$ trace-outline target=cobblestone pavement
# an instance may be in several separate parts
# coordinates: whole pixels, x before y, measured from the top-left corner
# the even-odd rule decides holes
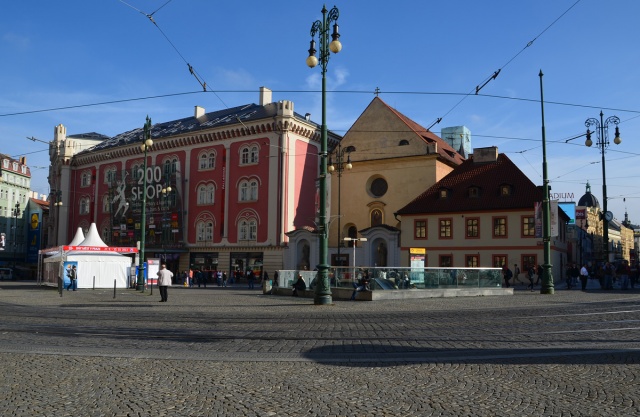
[[[640,416],[640,291],[556,291],[555,296],[517,290],[513,296],[366,302],[337,302],[329,306],[315,306],[310,299],[269,296],[242,288],[169,288],[169,303],[158,303],[160,295],[121,290],[93,290],[59,293],[28,282],[0,282],[0,416],[517,416]]]

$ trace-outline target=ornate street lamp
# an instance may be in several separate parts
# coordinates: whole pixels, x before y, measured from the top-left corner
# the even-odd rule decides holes
[[[617,145],[621,143],[620,133],[618,126],[620,119],[616,116],[611,116],[603,121],[603,112],[600,111],[600,121],[595,118],[590,118],[585,121],[585,125],[587,129],[585,145],[588,147],[592,146],[590,126],[595,126],[595,130],[597,137],[597,141],[596,145],[600,150],[602,158],[602,170],[603,184],[602,188],[603,196],[603,211],[601,215],[603,222],[603,260],[605,263],[609,261],[609,244],[608,233],[609,223],[613,218],[613,214],[607,210],[606,172],[605,163],[605,149],[609,146],[608,133],[610,123],[616,124],[614,142]]]
[[[142,206],[141,213],[141,232],[140,255],[140,262],[136,290],[140,291],[144,291],[144,279],[145,243],[145,237],[146,231],[145,229],[146,217],[147,175],[147,151],[152,147],[153,143],[151,136],[151,119],[147,115],[143,135],[143,142],[140,147],[144,153],[143,174]]]
[[[343,170],[351,170],[353,166],[351,162],[350,155],[351,152],[355,151],[355,146],[348,146],[343,149],[339,143],[336,153],[336,161],[335,166],[329,154],[328,171],[332,173],[337,171],[338,183],[338,214],[337,218],[338,222],[337,226],[338,230],[338,237],[337,258],[338,262],[341,262],[340,251],[342,244],[341,215],[341,178]],[[347,155],[346,164],[344,161],[344,156],[345,152]]]
[[[306,62],[309,67],[313,69],[320,61],[322,77],[322,110],[321,143],[319,175],[319,218],[318,231],[320,238],[318,271],[315,290],[314,304],[326,305],[332,303],[332,297],[329,283],[327,258],[328,250],[328,234],[326,210],[327,150],[326,99],[326,72],[330,54],[329,52],[338,53],[342,48],[339,37],[337,20],[339,16],[339,10],[334,6],[329,12],[324,5],[322,11],[322,20],[318,20],[313,23],[310,31],[311,37],[309,55]],[[320,54],[319,59],[315,56],[316,52],[314,37],[318,33],[320,44]],[[332,40],[329,44],[329,27],[331,22],[335,22],[333,26]]]

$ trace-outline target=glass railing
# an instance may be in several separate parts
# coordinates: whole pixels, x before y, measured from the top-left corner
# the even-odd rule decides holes
[[[502,274],[500,268],[422,268],[400,267],[387,268],[383,267],[356,267],[330,267],[329,272],[329,279],[331,288],[353,288],[354,283],[358,282],[365,273],[369,274],[371,290],[400,290],[423,289],[470,288],[489,288],[502,286]],[[278,280],[272,284],[285,288],[291,288],[300,274],[305,281],[307,288],[312,289],[315,285],[317,271],[281,270],[278,274]]]

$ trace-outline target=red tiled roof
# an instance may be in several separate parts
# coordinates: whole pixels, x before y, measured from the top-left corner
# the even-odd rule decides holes
[[[543,193],[505,154],[499,154],[496,162],[474,163],[472,158],[465,161],[446,176],[397,212],[399,214],[418,214],[456,212],[482,211],[516,209],[534,209],[534,203],[543,199]],[[510,189],[510,195],[504,196],[500,194],[501,185],[508,185]],[[476,186],[479,192],[477,197],[469,197],[469,190]],[[440,199],[440,192],[443,188],[448,190],[448,197]]]
[[[421,137],[425,143],[437,143],[437,153],[446,160],[454,162],[457,166],[460,164],[466,159],[462,156],[446,142],[426,128],[417,123],[387,104],[383,100],[378,97],[374,98],[379,100],[401,119],[415,134]]]

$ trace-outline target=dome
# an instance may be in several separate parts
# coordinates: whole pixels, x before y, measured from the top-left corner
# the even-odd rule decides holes
[[[586,207],[593,207],[600,208],[600,206],[597,198],[591,194],[590,184],[587,181],[586,187],[586,191],[584,195],[579,199],[577,206]]]

